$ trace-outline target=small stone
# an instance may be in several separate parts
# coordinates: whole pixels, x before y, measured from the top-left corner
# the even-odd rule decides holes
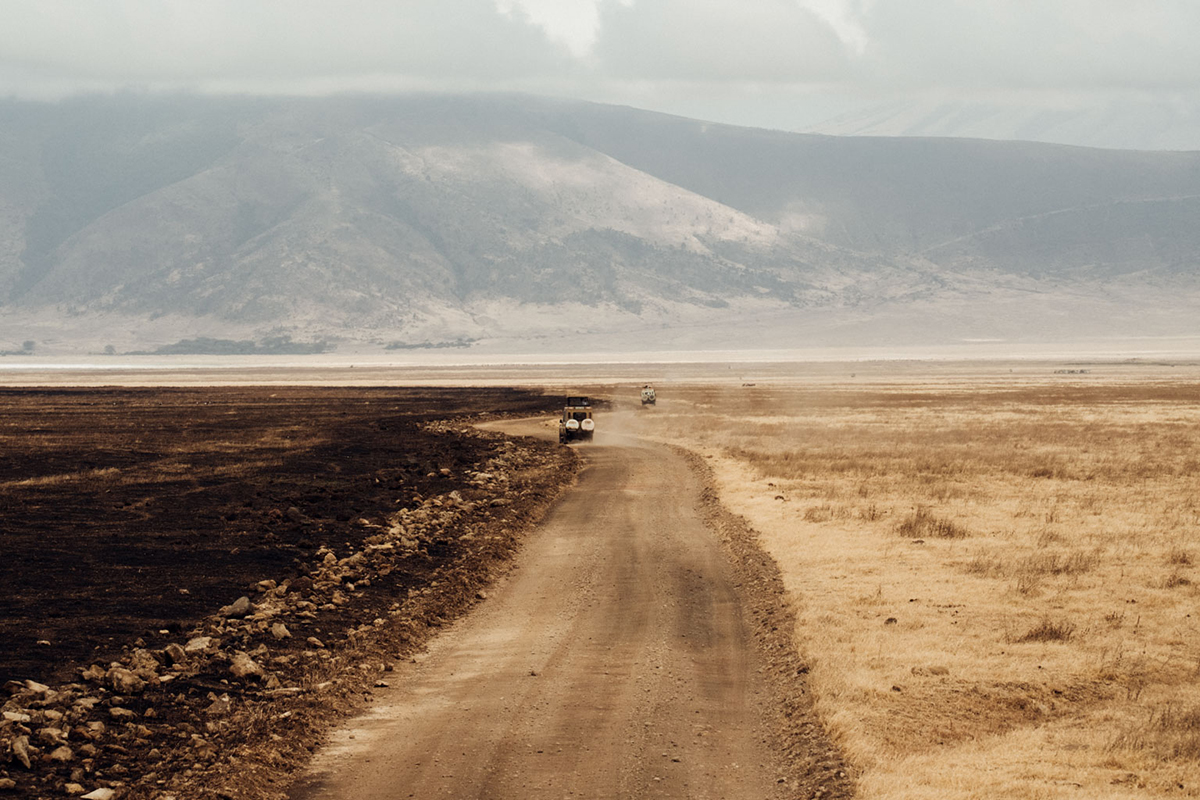
[[[101,787],[81,796],[81,800],[112,800],[116,795],[115,791],[106,787]]]
[[[313,636],[311,636],[306,638],[306,643],[315,648],[319,649],[323,649],[325,646],[321,640]]]
[[[107,672],[106,679],[108,685],[115,691],[121,694],[137,694],[142,692],[146,685],[146,681],[131,671],[121,667],[114,667]]]
[[[139,648],[133,652],[129,660],[129,668],[140,676],[149,678],[155,676],[161,666],[159,659],[150,651],[143,648]]]
[[[31,717],[27,714],[19,712],[3,711],[3,718],[5,721],[17,723],[27,723],[31,721]]]
[[[242,596],[233,603],[220,609],[219,614],[224,617],[229,618],[243,618],[251,612],[253,605],[247,596]]]
[[[213,641],[212,637],[204,636],[197,636],[188,641],[184,648],[185,654],[191,655],[203,652],[207,650],[213,645]]]
[[[114,707],[109,710],[110,715],[113,719],[122,720],[127,720],[136,718],[137,716],[136,712],[122,707]]]
[[[24,683],[26,689],[37,694],[45,694],[50,691],[50,687],[32,680],[26,680]]]
[[[74,759],[74,753],[72,749],[65,744],[54,749],[49,755],[51,760],[60,763],[68,763]]]
[[[226,716],[232,709],[232,701],[228,694],[224,694],[219,697],[210,694],[212,701],[205,711],[209,716]]]
[[[291,633],[285,624],[281,622],[277,622],[271,625],[271,633],[274,638],[279,640],[291,638]]]
[[[64,787],[64,789],[67,794],[72,796],[81,795],[86,791],[85,787],[77,783],[67,783]]]
[[[20,736],[13,739],[10,746],[13,754],[17,759],[26,769],[30,769],[32,765],[29,751],[28,736]]]
[[[16,788],[16,783],[13,779],[9,778],[0,778],[0,790],[12,790]]]
[[[265,593],[278,587],[278,582],[272,579],[266,579],[257,582],[254,587],[259,593]]]
[[[168,661],[172,664],[177,664],[186,660],[187,654],[184,648],[177,643],[171,643],[166,646],[163,651]]]
[[[263,677],[264,673],[262,667],[256,662],[245,652],[239,651],[232,658],[229,670],[236,677],[244,679],[252,679],[256,680]]]
[[[93,681],[98,682],[103,680],[107,671],[104,667],[98,664],[95,664],[81,670],[81,676],[84,681]]]
[[[46,745],[57,746],[65,743],[64,733],[60,728],[46,727],[38,730],[37,735],[39,742]]]

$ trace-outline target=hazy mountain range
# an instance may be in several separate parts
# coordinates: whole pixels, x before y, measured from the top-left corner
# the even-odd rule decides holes
[[[806,132],[850,136],[896,136],[961,137],[1044,142],[1116,149],[1171,150],[1200,150],[1200,107],[1192,97],[1107,96],[1064,98],[1059,96],[1029,97],[1018,95],[967,99],[960,97],[932,97],[865,104],[809,127]]]
[[[43,104],[9,101],[0,106],[0,348],[33,339],[41,349],[143,349],[194,337],[326,339],[346,347],[464,340],[568,351],[582,341],[613,348],[791,346],[897,339],[932,342],[991,337],[1054,341],[1079,336],[1195,335],[1200,258],[1200,153],[1113,151],[1028,143],[957,139],[837,137],[736,128],[613,106],[491,95],[274,99],[118,96]]]

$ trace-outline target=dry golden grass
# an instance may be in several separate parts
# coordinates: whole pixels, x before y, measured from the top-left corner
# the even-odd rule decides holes
[[[750,520],[781,567],[798,615],[797,646],[810,662],[820,710],[860,773],[864,798],[1110,798],[1200,795],[1200,613],[1196,551],[1200,537],[1200,387],[1193,383],[1063,385],[1048,381],[1042,385],[886,385],[853,392],[834,388],[770,387],[661,389],[658,408],[630,413],[635,430],[696,449],[711,460],[726,504]]]

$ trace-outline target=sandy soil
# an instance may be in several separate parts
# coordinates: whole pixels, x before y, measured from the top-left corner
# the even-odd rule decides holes
[[[771,722],[773,701],[729,565],[716,535],[704,524],[699,509],[700,481],[681,455],[631,438],[609,435],[578,449],[586,464],[577,487],[562,500],[524,550],[508,580],[475,613],[434,642],[427,659],[405,666],[372,712],[342,730],[319,756],[292,798],[478,797],[501,798],[573,797],[758,798],[795,796]]]

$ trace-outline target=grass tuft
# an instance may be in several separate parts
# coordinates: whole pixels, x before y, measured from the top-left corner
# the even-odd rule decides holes
[[[921,538],[937,538],[956,539],[969,537],[969,533],[966,528],[948,519],[934,516],[926,507],[919,507],[913,513],[899,522],[895,528],[896,533],[901,536],[914,539]]]
[[[1071,640],[1076,628],[1074,624],[1064,620],[1054,621],[1048,618],[1043,618],[1037,625],[1012,641],[1016,643],[1043,642],[1066,642]]]
[[[1164,588],[1174,588],[1191,585],[1192,581],[1180,570],[1176,570],[1164,580]]]
[[[1177,548],[1170,551],[1167,555],[1166,561],[1168,565],[1181,566],[1192,566],[1194,562],[1193,557],[1189,551]]]
[[[1143,751],[1161,759],[1200,761],[1200,706],[1185,708],[1175,705],[1168,705],[1153,711],[1147,723],[1120,734],[1113,742],[1112,749]]]

